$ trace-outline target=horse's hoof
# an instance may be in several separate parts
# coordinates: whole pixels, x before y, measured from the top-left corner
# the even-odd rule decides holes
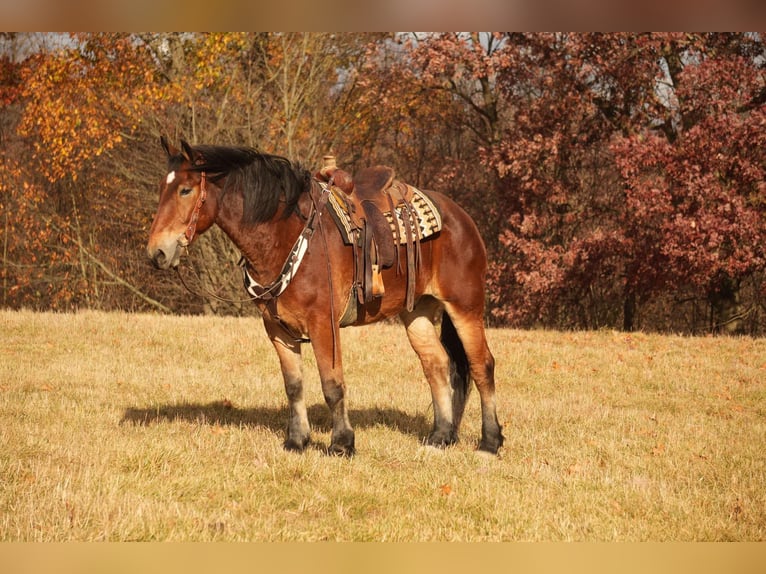
[[[355,439],[353,431],[347,430],[338,433],[334,436],[328,449],[328,454],[336,456],[351,457],[355,454]]]
[[[310,439],[307,437],[299,441],[294,440],[289,438],[285,441],[284,445],[284,449],[288,451],[295,452],[303,452],[308,444]]]
[[[353,445],[349,447],[336,444],[331,444],[327,451],[328,456],[329,455],[350,458],[354,456],[355,452]]]
[[[503,443],[503,439],[502,435],[498,438],[492,439],[484,438],[481,440],[477,450],[495,455],[497,455],[499,450]]]
[[[456,444],[458,440],[456,433],[453,431],[435,431],[430,433],[425,442],[426,445],[438,448],[445,448]]]

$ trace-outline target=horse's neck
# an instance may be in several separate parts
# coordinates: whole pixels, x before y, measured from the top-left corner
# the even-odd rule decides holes
[[[277,214],[270,221],[259,223],[242,223],[242,202],[240,198],[230,203],[224,203],[219,211],[216,222],[240,251],[250,264],[251,273],[255,280],[267,282],[272,280],[281,270],[293,244],[303,228],[303,223],[294,213],[284,218],[282,213],[283,203]]]

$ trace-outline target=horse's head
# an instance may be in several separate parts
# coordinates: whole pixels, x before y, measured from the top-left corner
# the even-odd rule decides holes
[[[185,141],[181,142],[182,146],[180,150],[174,148],[162,137],[161,142],[168,156],[168,173],[160,184],[160,195],[158,208],[151,227],[147,248],[148,256],[156,267],[163,269],[179,265],[182,249],[193,241],[197,234],[202,233],[211,226],[214,221],[215,201],[208,196],[208,185],[205,172],[199,169],[200,157]]]

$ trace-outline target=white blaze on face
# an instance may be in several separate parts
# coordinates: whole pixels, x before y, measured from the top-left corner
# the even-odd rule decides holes
[[[171,171],[167,176],[166,181],[167,185],[169,185],[174,181],[176,176],[175,171]]]

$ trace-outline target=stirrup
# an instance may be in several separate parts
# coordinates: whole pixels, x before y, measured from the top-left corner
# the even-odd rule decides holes
[[[373,297],[382,297],[385,293],[385,289],[381,271],[380,270],[380,266],[376,264],[372,264],[372,293]]]

